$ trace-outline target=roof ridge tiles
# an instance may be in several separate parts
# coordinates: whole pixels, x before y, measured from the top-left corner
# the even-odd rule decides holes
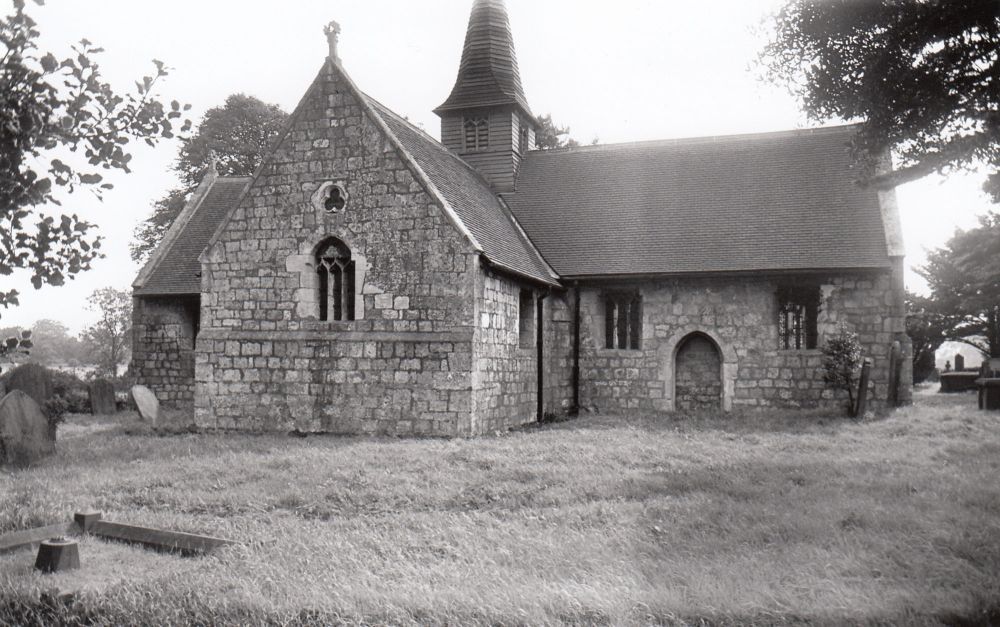
[[[849,129],[858,128],[861,124],[845,124],[839,125],[763,132],[720,135],[697,136],[601,144],[564,147],[551,149],[538,149],[527,152],[531,156],[535,156],[570,153],[575,152],[598,152],[612,150],[622,150],[632,148],[646,148],[744,141],[827,135],[844,133]]]

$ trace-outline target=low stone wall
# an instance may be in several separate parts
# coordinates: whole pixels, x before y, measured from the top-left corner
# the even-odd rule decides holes
[[[692,403],[687,390],[676,380],[677,350],[691,334],[704,334],[719,351],[723,407],[840,407],[847,403],[846,393],[828,389],[823,381],[822,356],[820,349],[779,350],[776,291],[784,278],[750,278],[666,280],[633,285],[642,295],[642,336],[639,350],[605,349],[604,288],[587,286],[581,296],[581,405],[608,411],[670,411]],[[892,342],[903,332],[903,317],[893,315],[892,279],[888,271],[881,274],[816,276],[821,288],[822,302],[818,316],[819,347],[842,322],[858,334],[865,356],[873,358],[871,407],[880,407],[887,401],[889,374],[889,359]]]
[[[148,387],[165,407],[189,409],[193,406],[195,365],[194,356],[198,301],[198,296],[179,296],[175,297],[138,297],[133,299],[133,342],[131,370],[139,383]]]

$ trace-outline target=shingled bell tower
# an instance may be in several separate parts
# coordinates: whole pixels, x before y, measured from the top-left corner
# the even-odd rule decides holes
[[[523,154],[534,147],[536,124],[527,103],[520,79],[508,16],[503,0],[474,0],[457,79],[450,96],[434,111],[442,120],[442,143],[480,171],[497,192],[513,192],[516,173]]]

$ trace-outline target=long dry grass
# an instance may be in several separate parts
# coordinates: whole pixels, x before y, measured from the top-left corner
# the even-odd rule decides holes
[[[58,455],[33,469],[0,475],[0,532],[65,520],[75,510],[96,508],[109,519],[227,537],[242,543],[203,558],[185,558],[92,539],[81,542],[82,569],[72,574],[34,574],[30,550],[0,556],[0,622],[193,623],[449,623],[453,624],[650,623],[950,623],[996,619],[1000,589],[1000,415],[975,411],[973,398],[924,396],[919,404],[874,421],[855,423],[830,415],[784,413],[739,416],[631,418],[588,416],[560,425],[471,440],[421,440],[185,434],[161,437],[138,430],[132,424],[79,417],[61,431]],[[51,609],[40,596],[51,587],[75,592],[75,604]]]

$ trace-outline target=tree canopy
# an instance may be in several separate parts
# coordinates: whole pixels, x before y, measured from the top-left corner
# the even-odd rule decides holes
[[[570,127],[561,127],[554,122],[550,114],[542,115],[540,114],[536,116],[536,120],[538,127],[535,139],[535,144],[537,149],[544,150],[567,147],[575,147],[580,145],[576,140],[569,136],[570,131]]]
[[[112,377],[117,377],[118,366],[126,362],[129,356],[131,347],[130,336],[132,324],[132,309],[131,296],[129,292],[108,287],[96,290],[88,298],[88,309],[99,314],[98,321],[86,329],[81,335],[85,344],[89,347],[100,372]]]
[[[944,327],[945,339],[966,343],[993,357],[1000,357],[1000,214],[992,213],[980,218],[980,227],[957,232],[943,247],[929,253],[927,263],[916,271],[928,282],[932,294],[924,307],[935,316],[938,324]]]
[[[244,176],[252,174],[259,165],[286,123],[288,116],[279,106],[265,103],[254,97],[241,94],[228,96],[223,106],[209,109],[194,133],[182,141],[174,167],[182,183],[155,203],[150,217],[137,227],[134,241],[130,247],[133,259],[138,261],[147,257],[160,241],[183,209],[188,198],[201,181],[213,158],[217,159],[216,167],[221,175]]]
[[[788,85],[810,117],[817,120],[837,119],[862,122],[853,148],[868,181],[896,185],[934,172],[947,173],[954,169],[983,165],[991,171],[984,186],[996,202],[1000,202],[1000,77],[1000,10],[995,0],[790,0],[773,18],[773,37],[759,57],[770,80]],[[898,164],[894,172],[880,171],[890,148]]]
[[[99,197],[113,186],[101,174],[113,169],[128,172],[131,155],[127,150],[132,141],[141,139],[152,145],[161,139],[174,137],[175,124],[185,131],[191,122],[179,120],[185,107],[174,101],[167,106],[152,93],[157,82],[168,73],[164,63],[154,60],[155,72],[136,82],[134,93],[119,92],[103,80],[95,57],[103,50],[85,39],[72,47],[72,55],[61,59],[49,52],[40,51],[36,44],[39,32],[33,19],[25,11],[25,0],[14,0],[14,13],[0,20],[0,277],[21,269],[30,270],[32,286],[57,285],[89,268],[93,260],[100,256],[100,237],[94,233],[94,226],[74,214],[55,217],[43,213],[44,206],[59,205],[57,189],[72,193],[88,189]],[[0,308],[17,303],[17,290],[0,291]]]
[[[948,316],[939,313],[936,302],[930,298],[906,291],[906,329],[912,344],[913,383],[924,382],[936,369],[936,352],[948,338],[949,322]]]

